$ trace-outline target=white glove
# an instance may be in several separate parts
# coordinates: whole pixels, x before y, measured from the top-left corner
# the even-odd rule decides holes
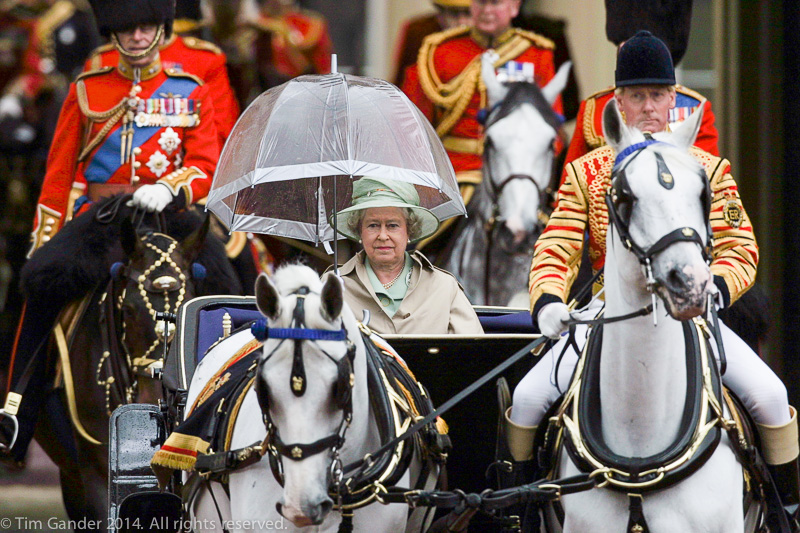
[[[173,197],[172,191],[165,185],[161,183],[145,185],[138,188],[134,193],[132,198],[127,205],[140,208],[150,212],[160,212],[172,201]]]
[[[562,334],[568,330],[568,326],[566,323],[570,318],[570,314],[567,305],[561,302],[555,302],[546,305],[540,310],[537,318],[540,331],[544,335],[552,339],[558,339]]]
[[[23,108],[19,97],[12,94],[8,94],[0,98],[0,118],[20,118],[23,114]]]

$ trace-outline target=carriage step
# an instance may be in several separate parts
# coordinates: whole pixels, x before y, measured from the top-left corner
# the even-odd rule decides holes
[[[129,404],[118,407],[113,413],[110,420],[109,443],[109,533],[120,533],[133,529],[148,530],[152,523],[165,524],[175,517],[180,518],[180,498],[173,494],[159,492],[158,482],[150,467],[150,460],[166,439],[166,423],[158,406],[150,404]]]

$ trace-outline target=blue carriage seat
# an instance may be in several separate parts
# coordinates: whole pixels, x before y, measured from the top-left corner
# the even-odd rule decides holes
[[[210,346],[223,336],[223,317],[227,312],[231,318],[231,332],[262,316],[257,309],[254,296],[206,296],[193,299],[181,306],[178,312],[175,335],[171,343],[167,358],[164,364],[164,384],[167,389],[175,390],[182,389],[186,390],[197,365]]]
[[[253,308],[245,308],[230,306],[204,308],[199,311],[197,319],[198,329],[195,356],[196,362],[199,363],[209,348],[223,336],[223,323],[225,315],[228,314],[231,320],[231,332],[237,329],[263,317],[253,303]]]
[[[525,309],[503,307],[481,306],[474,306],[474,307],[485,333],[502,333],[513,334],[518,333],[529,334],[540,333],[533,327],[530,312]]]

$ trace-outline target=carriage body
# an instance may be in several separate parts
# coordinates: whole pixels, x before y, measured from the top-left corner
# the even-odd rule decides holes
[[[166,439],[169,432],[183,419],[188,389],[196,367],[205,352],[217,342],[261,317],[253,297],[227,296],[210,296],[196,298],[184,304],[177,313],[176,330],[164,366],[162,379],[165,399],[161,408],[145,404],[121,406],[112,417],[109,480],[109,523],[123,526],[135,516],[149,523],[164,515],[175,516],[178,497],[170,498],[159,494],[155,476],[143,469],[143,455],[152,455]],[[533,333],[527,310],[502,307],[475,307],[487,334],[482,336],[460,335],[389,335],[383,336],[406,362],[418,381],[428,389],[434,406],[440,405],[537,337]],[[495,388],[487,384],[443,416],[448,425],[453,450],[447,461],[448,485],[469,492],[480,492],[494,483],[486,478],[486,469],[495,459],[497,416]],[[532,355],[507,369],[504,375],[513,387],[536,361]],[[495,525],[477,517],[469,530],[492,531]],[[154,517],[144,514],[141,502],[152,497]],[[135,454],[123,450],[137,450]]]

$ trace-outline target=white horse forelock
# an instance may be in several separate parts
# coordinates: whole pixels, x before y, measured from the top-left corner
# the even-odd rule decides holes
[[[304,265],[291,263],[282,266],[277,269],[272,277],[273,281],[283,297],[292,294],[302,287],[307,287],[313,292],[320,293],[322,286],[322,282],[317,274],[311,269]]]

